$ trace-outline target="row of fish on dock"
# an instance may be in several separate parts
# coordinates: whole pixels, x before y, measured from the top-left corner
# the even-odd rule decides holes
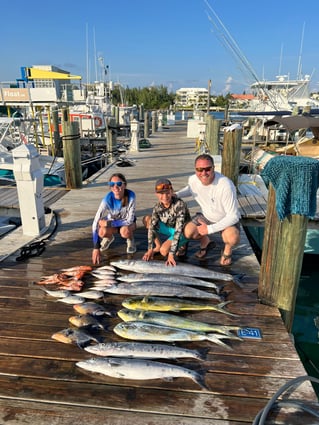
[[[206,389],[203,374],[182,366],[157,361],[153,359],[167,359],[190,358],[204,361],[208,349],[194,350],[175,346],[175,342],[209,341],[217,344],[228,350],[233,349],[222,340],[242,340],[236,333],[241,327],[205,323],[174,314],[183,311],[192,311],[213,310],[232,316],[237,316],[223,308],[231,301],[226,301],[222,286],[227,282],[234,281],[234,276],[205,269],[201,267],[183,263],[173,267],[167,266],[160,261],[126,260],[118,260],[101,267],[80,266],[63,270],[51,276],[45,276],[36,283],[42,286],[47,294],[66,304],[71,304],[77,313],[68,319],[73,326],[52,334],[53,339],[66,343],[74,343],[85,350],[97,356],[88,360],[79,361],[75,365],[85,370],[117,378],[132,379],[166,379],[176,377],[188,377]],[[95,331],[108,331],[107,317],[114,317],[114,312],[107,305],[107,294],[132,295],[121,302],[122,307],[115,315],[123,321],[113,326],[113,332],[128,342],[107,342],[95,335]],[[56,289],[47,289],[46,285],[56,285]]]

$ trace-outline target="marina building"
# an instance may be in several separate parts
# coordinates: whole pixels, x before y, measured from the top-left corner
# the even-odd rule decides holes
[[[176,91],[176,106],[184,108],[194,107],[195,109],[206,108],[208,101],[208,96],[209,96],[207,88],[181,88]]]

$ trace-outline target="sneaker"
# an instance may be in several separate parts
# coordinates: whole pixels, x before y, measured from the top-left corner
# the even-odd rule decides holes
[[[110,239],[106,238],[103,238],[100,245],[100,251],[103,252],[109,249],[110,245],[114,242],[115,239],[113,234]]]
[[[134,238],[130,239],[127,239],[127,253],[130,254],[134,254],[136,251],[136,247]]]

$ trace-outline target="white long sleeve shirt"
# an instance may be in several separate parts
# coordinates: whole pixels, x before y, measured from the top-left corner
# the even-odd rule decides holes
[[[241,217],[238,208],[238,203],[236,189],[232,181],[228,178],[220,173],[215,171],[215,176],[213,181],[210,185],[204,186],[195,174],[189,177],[188,185],[176,193],[177,196],[182,198],[192,196],[197,203],[198,203],[205,218],[214,224],[208,225],[208,234],[219,232],[237,223]]]

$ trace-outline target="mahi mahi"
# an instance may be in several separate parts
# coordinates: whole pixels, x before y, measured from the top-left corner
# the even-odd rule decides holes
[[[141,282],[121,283],[112,286],[103,290],[105,291],[103,292],[116,294],[135,295],[142,295],[165,296],[172,297],[174,296],[182,298],[192,298],[215,299],[220,301],[221,297],[215,293],[212,293],[195,288],[185,285],[174,284],[169,282],[151,281],[145,281]]]
[[[189,319],[179,316],[173,314],[163,313],[155,311],[141,311],[137,310],[121,309],[117,313],[120,318],[125,322],[132,321],[144,321],[148,323],[153,323],[161,325],[174,327],[188,330],[206,332],[215,332],[227,335],[232,335],[231,331],[236,331],[241,328],[238,326],[211,324]]]
[[[233,301],[227,301],[217,304],[205,304],[194,301],[188,300],[181,300],[177,298],[161,297],[132,297],[127,299],[123,300],[122,305],[124,307],[133,310],[140,310],[163,311],[173,311],[177,312],[187,310],[199,311],[204,310],[213,310],[221,312],[227,314],[231,316],[238,317],[238,315],[223,309],[226,305]]]
[[[177,264],[176,266],[167,266],[164,262],[160,261],[151,261],[137,260],[121,259],[123,260],[112,261],[110,264],[120,269],[129,270],[140,273],[153,273],[155,272],[165,274],[176,275],[191,276],[201,278],[211,279],[215,280],[232,281],[234,280],[234,277],[230,274],[223,273],[214,271],[198,266],[190,264],[184,263]]]
[[[231,351],[231,347],[224,343],[221,339],[239,339],[239,337],[219,334],[199,332],[192,331],[154,324],[141,321],[131,321],[129,322],[122,322],[116,325],[113,330],[116,334],[124,338],[132,340],[155,341],[175,342],[178,341],[202,341],[207,340],[215,343]]]
[[[151,360],[124,358],[109,358],[93,358],[88,360],[76,362],[76,365],[81,368],[89,371],[102,374],[116,378],[138,380],[167,379],[165,380],[179,377],[191,379],[203,388],[207,389],[202,375],[195,371],[179,366],[160,362]]]
[[[214,289],[218,294],[221,290],[223,288],[215,283],[206,281],[198,278],[189,276],[171,275],[160,273],[129,273],[117,277],[118,281],[128,282],[132,282],[139,281],[139,282],[146,281],[153,281],[168,282],[178,284],[196,286],[205,287]]]
[[[122,357],[133,358],[155,359],[156,358],[170,359],[181,358],[194,358],[200,360],[204,360],[206,357],[206,350],[194,350],[178,347],[174,345],[160,344],[156,344],[141,342],[126,342],[112,342],[95,344],[84,348],[84,349],[92,354],[102,356]]]

